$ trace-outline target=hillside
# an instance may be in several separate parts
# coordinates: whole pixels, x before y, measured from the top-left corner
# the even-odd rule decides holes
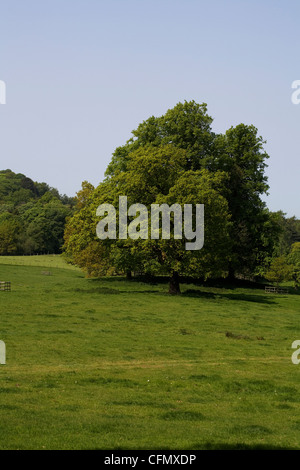
[[[72,213],[72,209],[74,205],[74,199],[70,198],[65,195],[60,195],[57,189],[51,187],[45,182],[34,182],[28,177],[20,173],[17,174],[10,170],[2,170],[0,173],[0,255],[54,253],[59,253],[63,243],[63,236],[66,219]]]

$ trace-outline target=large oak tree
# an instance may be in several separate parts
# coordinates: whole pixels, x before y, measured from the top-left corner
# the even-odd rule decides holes
[[[191,274],[197,276],[210,276],[227,273],[230,277],[236,274],[252,274],[272,256],[277,235],[275,219],[271,215],[260,197],[269,190],[265,173],[267,154],[264,150],[264,142],[253,125],[242,124],[231,128],[224,134],[215,134],[211,127],[213,120],[207,113],[206,103],[198,104],[194,101],[185,101],[168,110],[162,117],[151,117],[140,124],[126,143],[116,149],[106,172],[106,180],[93,191],[83,207],[77,211],[66,230],[66,252],[75,260],[91,273],[113,265],[129,272],[135,268],[154,272],[158,266],[176,279],[179,274]],[[117,205],[119,195],[127,195],[130,204],[139,203],[144,204],[149,208],[151,204],[174,203],[186,204],[191,203],[205,204],[205,247],[197,253],[183,253],[179,240],[163,241],[107,241],[103,243],[96,239],[94,228],[97,223],[95,212],[99,204],[106,202]],[[91,255],[97,252],[98,262]]]

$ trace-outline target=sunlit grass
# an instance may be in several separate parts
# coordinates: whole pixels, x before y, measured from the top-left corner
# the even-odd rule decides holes
[[[51,267],[51,276],[44,275],[40,265],[24,266],[16,265],[0,265],[0,278],[12,282],[12,292],[0,292],[0,337],[7,345],[7,364],[0,367],[0,449],[172,449],[247,448],[300,448],[300,367],[291,363],[291,343],[300,337],[299,309],[300,296],[296,294],[283,295],[267,294],[261,290],[182,285],[182,296],[168,296],[166,283],[148,284],[135,280],[130,282],[120,278],[110,278],[99,280],[85,279],[80,271]]]
[[[66,262],[62,255],[43,255],[21,256],[0,256],[0,265],[30,266],[35,266],[51,268],[62,268],[66,269],[79,270],[78,268]]]

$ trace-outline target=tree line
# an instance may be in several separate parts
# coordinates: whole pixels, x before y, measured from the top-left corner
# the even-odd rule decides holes
[[[22,174],[17,174],[10,170],[2,170],[0,173],[0,255],[25,255],[51,253],[61,253],[62,248],[64,241],[64,234],[66,219],[72,215],[75,202],[75,198],[70,198],[65,195],[60,195],[57,189],[49,187],[48,183],[40,183],[32,181],[30,178]]]

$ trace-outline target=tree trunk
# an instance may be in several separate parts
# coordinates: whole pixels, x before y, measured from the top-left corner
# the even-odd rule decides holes
[[[131,280],[132,278],[132,272],[131,271],[127,271],[126,274],[126,276],[127,280]]]
[[[230,264],[229,266],[227,280],[230,282],[234,282],[235,280],[235,271],[232,265]]]
[[[180,290],[179,277],[178,273],[174,271],[172,274],[171,278],[170,276],[169,287],[169,294],[173,295],[177,295],[181,293]]]

